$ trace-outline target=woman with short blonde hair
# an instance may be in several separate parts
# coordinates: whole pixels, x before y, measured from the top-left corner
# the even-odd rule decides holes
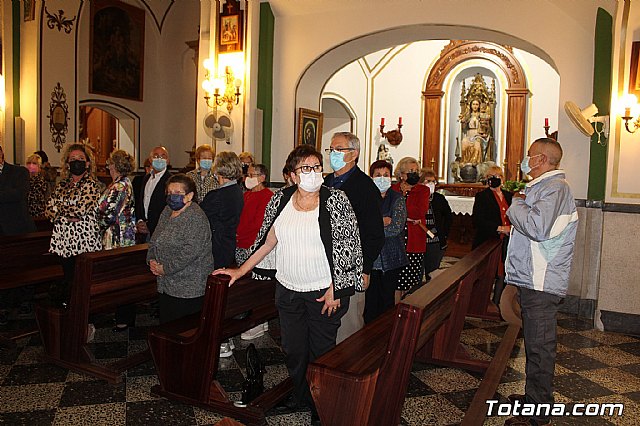
[[[213,148],[207,144],[203,144],[198,147],[195,152],[196,168],[193,170],[188,172],[187,174],[194,182],[196,186],[196,196],[197,202],[201,202],[207,194],[209,192],[219,187],[219,184],[214,174],[213,166],[214,152]]]
[[[43,216],[44,214],[47,197],[48,187],[41,169],[42,163],[42,158],[37,154],[31,154],[26,161],[26,167],[29,171],[29,189],[27,201],[28,203],[29,214],[33,217]]]

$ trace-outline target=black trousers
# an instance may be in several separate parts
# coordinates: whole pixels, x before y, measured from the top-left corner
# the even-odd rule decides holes
[[[525,368],[526,376],[525,392],[526,402],[532,404],[553,404],[554,400],[553,393],[553,382],[555,366],[557,341],[556,343],[557,313],[564,298],[549,293],[518,287],[518,295],[521,307],[526,358],[526,364]],[[537,425],[549,423],[549,417],[532,417],[532,422]]]
[[[181,298],[168,295],[164,293],[160,293],[158,298],[159,306],[160,324],[162,324],[199,312],[202,308],[204,296],[193,298]]]
[[[440,244],[438,241],[434,243],[428,243],[426,247],[426,251],[424,259],[425,274],[428,278],[430,273],[435,270],[439,269],[441,261],[444,256],[445,250],[440,248]]]
[[[364,322],[367,324],[378,318],[381,314],[395,305],[395,292],[398,282],[399,275],[402,268],[398,268],[384,272],[376,269],[371,271],[369,286],[366,291],[365,295]]]
[[[324,304],[315,300],[323,296],[326,290],[306,292],[298,292],[290,290],[278,283],[276,287],[275,300],[279,315],[281,330],[281,345],[286,357],[286,365],[294,385],[293,394],[298,404],[305,404],[313,409],[314,405],[306,378],[308,364],[337,345],[336,344],[337,331],[340,325],[342,316],[347,312],[350,298],[341,298],[341,308],[329,317],[326,312],[321,316],[321,311]]]

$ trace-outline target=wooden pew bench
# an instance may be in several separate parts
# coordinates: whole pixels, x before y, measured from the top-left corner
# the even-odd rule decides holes
[[[249,424],[264,425],[264,413],[285,396],[292,388],[291,381],[288,379],[266,392],[244,408],[235,407],[222,387],[216,379],[218,368],[220,344],[227,339],[277,316],[275,304],[275,281],[262,281],[245,278],[237,281],[232,287],[228,286],[229,276],[210,276],[208,280],[203,308],[199,314],[174,321],[151,330],[148,336],[149,345],[160,383],[151,389],[152,393],[185,403],[202,407],[227,416],[231,416]],[[250,315],[244,319],[233,319],[239,314],[250,310]]]
[[[323,425],[386,425],[399,424],[409,378],[414,360],[435,364],[457,367],[484,373],[490,367],[488,362],[471,358],[460,343],[460,337],[474,287],[486,285],[485,280],[494,280],[501,249],[499,242],[489,241],[480,246],[399,304],[310,364],[307,373],[312,394]],[[505,359],[501,364],[493,367],[502,374],[506,363]],[[512,348],[515,341],[514,337],[510,343]]]
[[[87,328],[90,314],[112,312],[119,306],[153,300],[157,293],[156,277],[151,273],[146,263],[147,244],[83,254],[77,258],[68,309],[44,306],[36,306],[36,316],[45,351],[45,360],[69,369],[104,379],[111,383],[119,382],[123,371],[151,358],[148,350],[138,353],[109,365],[98,364],[87,342]]]
[[[0,290],[4,290],[26,286],[52,282],[63,278],[62,268],[57,257],[49,252],[51,236],[51,231],[45,231],[12,236],[6,236],[0,237],[0,269],[3,273],[0,277]]]
[[[45,231],[12,236],[0,236],[0,291],[33,285],[47,284],[58,281],[63,279],[63,271],[57,257],[49,252],[51,236],[51,231]],[[26,328],[0,334],[0,344],[11,348],[15,346],[13,340],[37,333],[37,326]]]

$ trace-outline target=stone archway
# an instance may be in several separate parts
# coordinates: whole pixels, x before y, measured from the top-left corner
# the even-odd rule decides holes
[[[505,167],[506,179],[512,180],[517,179],[520,160],[523,158],[524,148],[526,109],[529,92],[524,71],[510,47],[488,42],[461,40],[453,40],[442,51],[439,58],[431,69],[423,94],[425,102],[424,115],[424,134],[423,157],[425,162],[429,159],[434,159],[434,169],[438,170],[440,159],[441,112],[444,93],[442,89],[446,77],[458,64],[471,59],[483,59],[493,62],[503,71],[507,78],[508,86],[506,90],[507,96],[507,121]]]

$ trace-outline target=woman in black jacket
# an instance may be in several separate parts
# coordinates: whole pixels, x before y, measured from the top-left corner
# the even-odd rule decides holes
[[[474,203],[472,219],[476,230],[476,233],[473,241],[472,248],[476,248],[484,242],[493,238],[500,238],[503,243],[502,261],[498,273],[498,278],[495,285],[494,295],[493,299],[496,304],[499,303],[501,293],[504,286],[504,264],[511,226],[506,213],[511,203],[512,197],[512,193],[502,189],[502,184],[504,181],[504,175],[501,168],[494,166],[487,170],[486,176],[487,180],[488,188],[476,194]]]
[[[423,168],[421,171],[420,183],[430,188],[430,198],[429,209],[426,215],[426,225],[428,230],[426,251],[424,259],[425,274],[428,282],[430,278],[429,274],[433,271],[438,269],[443,258],[448,244],[447,240],[453,217],[451,209],[446,199],[442,194],[435,192],[435,188],[437,183],[437,177],[432,168]]]

